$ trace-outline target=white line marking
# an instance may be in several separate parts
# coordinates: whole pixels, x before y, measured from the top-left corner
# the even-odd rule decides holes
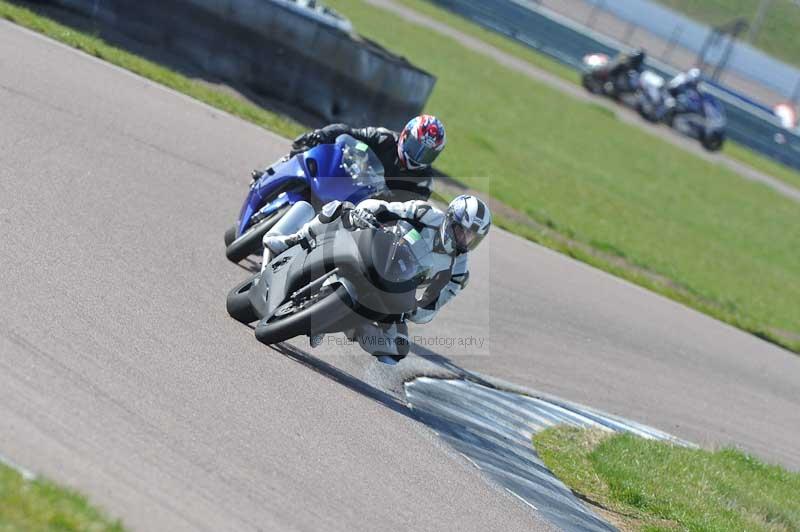
[[[518,494],[508,488],[505,488],[506,491],[521,501],[525,504],[530,507],[536,511],[538,511],[538,508]]]

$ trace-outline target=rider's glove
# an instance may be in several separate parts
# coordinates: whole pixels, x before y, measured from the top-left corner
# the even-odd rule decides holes
[[[314,147],[323,142],[323,133],[319,130],[315,130],[301,135],[294,139],[292,146],[292,150],[298,151],[304,149]]]
[[[369,211],[365,209],[355,208],[347,212],[347,224],[354,229],[365,229],[378,226],[378,222],[375,216]]]

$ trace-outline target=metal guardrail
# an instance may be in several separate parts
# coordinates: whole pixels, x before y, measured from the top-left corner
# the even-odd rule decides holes
[[[626,48],[624,44],[604,36],[576,22],[528,2],[509,0],[430,0],[442,7],[457,13],[487,28],[508,36],[547,55],[573,68],[580,69],[583,57],[588,53],[598,52],[613,55]],[[800,170],[800,136],[783,129],[775,116],[765,112],[763,108],[748,102],[746,98],[724,87],[712,83],[710,91],[722,101],[728,118],[728,134],[729,138],[790,167]],[[675,70],[665,64],[649,60],[648,67],[667,77],[674,75]]]

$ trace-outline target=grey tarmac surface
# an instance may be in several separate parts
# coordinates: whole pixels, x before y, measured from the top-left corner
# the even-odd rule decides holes
[[[582,264],[498,230],[476,255],[470,288],[431,325],[414,331],[433,365],[414,357],[388,369],[333,336],[308,359],[304,340],[288,355],[256,343],[250,330],[228,318],[223,307],[226,291],[248,273],[224,260],[222,233],[235,217],[244,193],[249,169],[277,158],[289,144],[274,135],[7,23],[0,23],[0,213],[0,301],[0,452],[20,464],[81,489],[136,529],[525,529],[545,527],[534,512],[491,484],[424,426],[409,417],[389,376],[436,372],[430,367],[456,365],[642,421],[699,443],[738,443],[762,456],[799,468],[800,358],[732,328]],[[484,340],[482,348],[457,344],[458,339]]]
[[[414,418],[394,396],[330,372],[314,370],[258,343],[250,330],[227,317],[224,295],[246,272],[225,260],[221,233],[235,217],[251,167],[276,157],[288,147],[283,139],[72,50],[3,22],[0,32],[0,219],[2,224],[0,278],[0,452],[23,466],[79,489],[135,530],[513,530],[548,529],[534,511],[486,481],[478,471]],[[340,366],[363,374],[378,363],[365,355],[349,356],[333,346],[322,352]]]

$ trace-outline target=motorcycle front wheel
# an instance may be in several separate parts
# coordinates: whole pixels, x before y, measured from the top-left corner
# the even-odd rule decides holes
[[[323,287],[320,291],[300,301],[289,300],[279,307],[272,317],[263,319],[256,325],[255,336],[261,342],[269,345],[279,343],[301,335],[311,336],[317,334],[332,332],[348,328],[357,316],[353,309],[353,304],[349,295],[343,285]]]
[[[229,233],[226,231],[226,256],[231,261],[237,263],[254,253],[260,253],[262,246],[262,240],[264,236],[281,218],[288,208],[284,207],[279,209],[266,218],[260,221],[246,230],[242,235],[228,243]]]
[[[718,151],[722,148],[724,142],[724,134],[715,132],[708,135],[704,135],[701,139],[701,144],[705,150],[713,152]]]
[[[258,317],[250,301],[249,289],[252,288],[254,277],[241,283],[230,291],[226,299],[226,310],[231,317],[242,323],[247,324],[257,320]]]
[[[586,90],[593,94],[603,94],[602,86],[595,77],[590,73],[584,73],[582,77],[582,84]]]

